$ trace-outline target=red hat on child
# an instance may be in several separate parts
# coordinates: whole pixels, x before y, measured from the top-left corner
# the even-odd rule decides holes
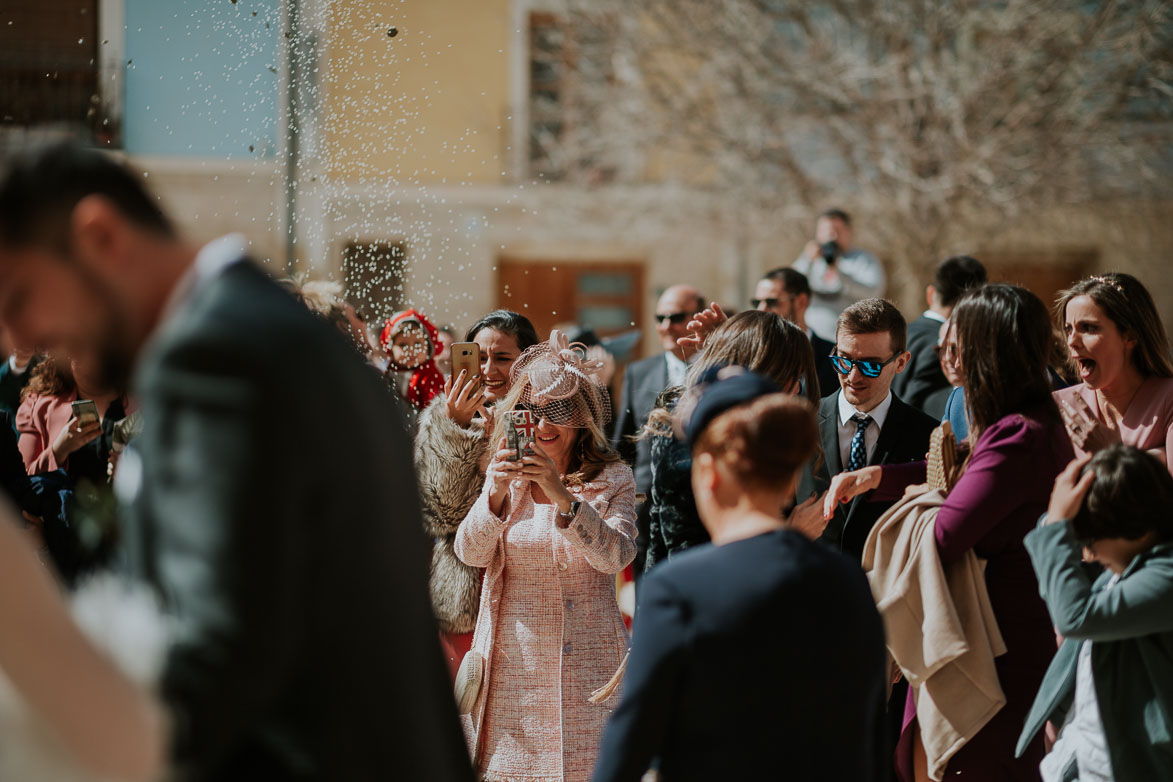
[[[385,351],[390,351],[392,339],[409,323],[415,323],[423,328],[429,339],[432,351],[432,359],[443,349],[439,339],[439,333],[437,328],[415,308],[410,308],[394,314],[385,324],[380,335],[380,343]]]

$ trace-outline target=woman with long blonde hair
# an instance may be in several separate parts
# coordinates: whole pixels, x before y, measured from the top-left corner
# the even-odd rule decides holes
[[[671,427],[672,413],[681,394],[693,386],[708,369],[724,365],[736,365],[768,377],[787,393],[803,395],[817,407],[819,391],[813,353],[809,339],[799,327],[771,312],[751,310],[734,315],[705,336],[700,354],[689,369],[684,387],[665,391],[643,435],[652,439],[652,477],[648,551],[646,570],[676,553],[709,540],[709,536],[696,510],[690,482],[691,454],[674,436]]]

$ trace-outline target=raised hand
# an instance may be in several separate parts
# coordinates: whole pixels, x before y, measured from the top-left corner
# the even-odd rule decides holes
[[[489,501],[490,511],[500,516],[512,482],[521,478],[522,463],[510,459],[517,451],[513,448],[505,447],[496,451],[489,463],[486,470],[486,478],[489,484],[490,494]]]
[[[1073,404],[1065,399],[1061,401],[1059,408],[1073,445],[1086,452],[1094,453],[1106,447],[1120,442],[1119,430],[1108,426],[1098,419],[1082,397],[1075,395]]]
[[[566,488],[562,481],[562,475],[554,461],[542,448],[536,441],[530,445],[530,450],[520,461],[521,467],[520,476],[537,484],[551,501],[558,504],[563,510],[573,502],[573,497]]]
[[[820,496],[813,494],[810,498],[796,506],[785,520],[787,526],[802,534],[810,540],[816,540],[822,535],[830,517],[824,515],[823,510],[827,492]]]
[[[825,519],[829,520],[834,514],[836,508],[839,504],[848,502],[855,497],[879,486],[881,475],[881,468],[877,466],[868,466],[859,470],[840,473],[832,478],[829,488],[823,495],[823,514]]]
[[[444,390],[446,397],[446,403],[445,412],[452,421],[462,428],[467,428],[478,411],[485,415],[485,399],[483,386],[479,383],[479,375],[471,378],[467,377],[467,370],[462,369],[458,375],[449,377],[445,383]]]
[[[677,344],[684,348],[692,350],[699,350],[712,332],[727,320],[728,316],[716,302],[712,302],[710,307],[696,314],[686,325],[690,335],[677,339]]]
[[[102,434],[103,430],[100,422],[95,421],[85,426],[80,426],[76,417],[72,417],[59,433],[52,445],[53,454],[58,464],[62,463],[74,452],[91,442]]]
[[[1071,461],[1068,465],[1055,479],[1047,511],[1047,523],[1073,518],[1082,505],[1083,500],[1095,477],[1091,470],[1086,471],[1081,477],[1080,472],[1091,459],[1091,454],[1089,453]]]

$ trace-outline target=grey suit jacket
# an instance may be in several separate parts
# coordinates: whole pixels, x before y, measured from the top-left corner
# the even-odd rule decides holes
[[[667,360],[664,353],[630,364],[625,373],[622,390],[620,406],[613,437],[613,445],[633,468],[638,491],[647,494],[651,485],[651,464],[650,443],[647,439],[632,443],[632,438],[640,432],[653,409],[658,395],[666,388],[668,381]]]
[[[920,411],[906,404],[895,394],[868,465],[881,465],[923,460],[928,450],[929,438],[937,422]],[[857,497],[845,505],[839,505],[820,539],[850,554],[859,562],[867,536],[877,520],[894,503],[870,501],[869,493]],[[819,406],[818,423],[824,458],[815,470],[810,463],[804,468],[798,485],[797,498],[800,503],[813,493],[822,494],[829,486],[831,477],[843,471],[838,438],[838,407],[839,391],[823,399]]]
[[[205,286],[156,337],[137,367],[136,386],[144,418],[143,433],[124,457],[119,471],[141,466],[141,481],[125,512],[126,559],[130,570],[154,584],[177,619],[178,637],[163,672],[162,695],[175,717],[173,760],[184,779],[205,780],[472,780],[426,591],[428,552],[422,534],[409,444],[380,379],[335,330],[315,317],[249,263],[237,263]]]

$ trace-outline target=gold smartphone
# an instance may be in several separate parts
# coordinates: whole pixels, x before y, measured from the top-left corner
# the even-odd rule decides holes
[[[91,400],[80,400],[72,402],[72,411],[73,415],[77,420],[77,425],[83,428],[95,423],[99,422],[100,418],[97,407],[95,402]]]
[[[466,379],[475,383],[471,390],[479,389],[480,381],[481,363],[478,345],[474,342],[457,342],[450,345],[451,369],[453,379],[457,378],[462,370],[466,371]]]

